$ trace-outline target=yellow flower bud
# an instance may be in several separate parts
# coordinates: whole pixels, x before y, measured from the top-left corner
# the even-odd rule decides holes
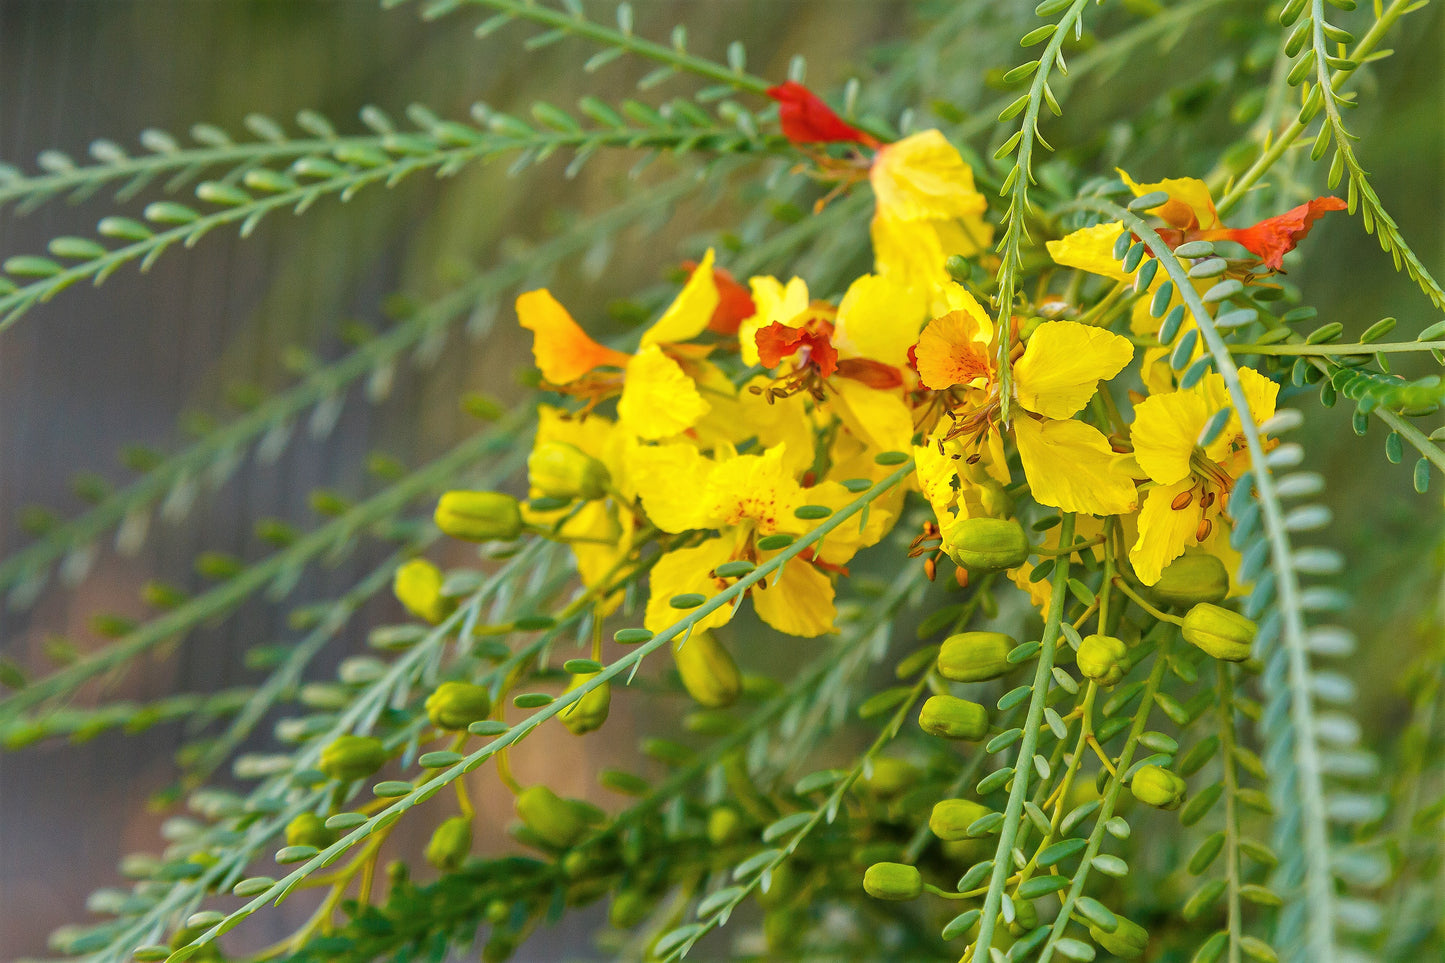
[[[1216,556],[1204,553],[1182,555],[1164,568],[1158,581],[1148,591],[1166,604],[1185,607],[1204,602],[1220,602],[1229,594],[1229,577],[1223,562]]]
[[[437,868],[446,871],[454,871],[463,864],[471,850],[473,834],[472,818],[459,814],[442,822],[433,833],[426,849],[425,854],[427,861]]]
[[[914,866],[893,862],[878,862],[869,867],[864,874],[863,886],[868,895],[878,899],[900,901],[910,900],[919,896],[922,890],[922,881],[920,871]]]
[[[337,839],[335,833],[325,827],[324,820],[314,813],[308,812],[297,815],[285,827],[285,837],[287,846],[311,846],[321,850],[325,848]]]
[[[1113,686],[1122,679],[1128,668],[1128,650],[1123,640],[1110,636],[1094,634],[1085,637],[1077,653],[1076,662],[1083,676],[1103,686]]]
[[[1243,615],[1210,603],[1200,603],[1191,608],[1183,619],[1182,632],[1185,639],[1217,659],[1238,662],[1249,658],[1258,626]]]
[[[1030,545],[1022,526],[1014,519],[980,517],[957,519],[942,529],[942,544],[948,555],[958,564],[972,571],[982,572],[995,571],[1016,567],[1026,561],[1030,552]]]
[[[1130,789],[1135,798],[1148,805],[1167,810],[1177,809],[1183,802],[1186,791],[1186,785],[1183,779],[1174,773],[1156,766],[1143,766],[1133,776],[1130,785]]]
[[[1104,931],[1097,926],[1089,926],[1090,937],[1102,948],[1109,953],[1122,959],[1132,959],[1140,957],[1147,947],[1149,936],[1145,929],[1127,918],[1119,917],[1118,926],[1112,933]]]
[[[930,830],[940,839],[946,841],[954,841],[970,839],[967,830],[971,824],[992,812],[989,808],[975,801],[964,799],[944,799],[934,805],[929,820]]]
[[[918,767],[905,760],[885,756],[873,760],[870,774],[864,780],[867,788],[880,797],[890,797],[898,795],[916,784],[920,774]]]
[[[744,827],[742,818],[734,808],[720,804],[708,813],[706,832],[709,841],[715,846],[721,846],[740,839]]]
[[[407,561],[396,570],[393,582],[393,591],[399,601],[413,614],[433,624],[439,623],[454,611],[456,605],[454,600],[441,596],[443,579],[442,572],[432,562],[418,558]]]
[[[528,458],[529,480],[532,487],[546,496],[560,498],[590,500],[602,498],[611,482],[610,474],[604,464],[573,445],[562,442],[546,442],[536,447]]]
[[[589,692],[579,700],[561,711],[559,715],[565,727],[575,735],[583,735],[600,728],[607,719],[610,707],[611,688],[609,683],[604,683]],[[575,674],[566,691],[570,692],[582,686],[594,677],[597,673]]]
[[[688,639],[675,641],[673,648],[675,662],[685,688],[695,701],[708,708],[724,708],[736,702],[742,690],[742,680],[736,664],[726,649],[710,632],[694,631]]]
[[[389,756],[382,742],[378,738],[353,735],[343,735],[335,739],[322,749],[318,764],[319,770],[330,778],[340,781],[351,781],[372,775],[385,763]]]
[[[527,828],[546,844],[561,849],[568,848],[580,839],[589,826],[600,821],[600,812],[590,805],[574,800],[561,798],[544,785],[534,785],[517,794],[515,805],[517,814]]]
[[[1009,636],[998,632],[972,631],[950,636],[942,645],[937,662],[937,668],[940,675],[952,681],[967,682],[990,680],[1006,674],[1012,667],[1005,657],[1018,643]]]
[[[491,700],[487,688],[470,683],[455,681],[441,683],[425,700],[425,709],[432,724],[444,730],[457,731],[463,730],[473,723],[486,719],[491,710]]]
[[[471,541],[510,540],[516,538],[523,528],[520,506],[516,498],[499,492],[487,491],[449,491],[441,496],[434,514],[434,519],[439,529],[451,537]]]
[[[976,703],[948,695],[935,695],[926,701],[920,713],[919,724],[926,732],[945,738],[975,741],[984,737],[988,730],[988,716],[984,707]]]

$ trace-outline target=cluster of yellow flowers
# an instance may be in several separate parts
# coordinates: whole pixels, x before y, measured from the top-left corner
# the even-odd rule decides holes
[[[943,556],[953,559],[962,585],[970,568],[1004,570],[1042,606],[1051,590],[1028,559],[1059,554],[1057,527],[1031,545],[1017,521],[1023,499],[1076,516],[1074,551],[1090,551],[1139,585],[1166,592],[1170,565],[1196,583],[1207,572],[1212,602],[1224,599],[1237,561],[1229,546],[1228,494],[1247,464],[1240,423],[1218,373],[1179,379],[1169,344],[1188,338],[1195,358],[1204,352],[1177,291],[1149,259],[1120,262],[1122,224],[1096,224],[1047,244],[1057,265],[1131,284],[1138,291],[1127,336],[1106,329],[1100,317],[1041,285],[1038,298],[993,313],[946,269],[950,257],[987,258],[993,232],[969,165],[939,131],[927,130],[887,144],[843,122],[803,87],[776,87],[784,131],[815,164],[819,175],[846,186],[867,180],[875,197],[873,272],[854,279],[837,302],[813,297],[802,277],[733,279],[709,250],[631,354],[599,344],[545,288],[524,293],[515,303],[544,385],[567,403],[540,407],[527,502],[490,492],[451,492],[435,515],[443,532],[469,539],[509,538],[526,529],[569,544],[601,617],[621,603],[614,576],[656,543],[644,626],[655,633],[672,624],[681,610],[715,595],[912,457],[914,477],[871,503],[861,525],[842,526],[749,592],[757,617],[783,633],[812,638],[835,628],[835,586],[857,551],[879,542],[898,521],[910,489],[923,494],[936,516],[913,543],[932,577]],[[1168,198],[1148,211],[1174,247],[1228,238],[1254,252],[1258,260],[1231,262],[1230,274],[1252,280],[1268,274],[1335,199],[1321,199],[1245,230],[1224,228],[1203,182],[1186,178],[1139,184],[1120,172],[1135,195]],[[435,620],[439,577],[414,570],[398,593],[416,613]],[[1278,385],[1247,367],[1241,378],[1256,424],[1273,416]],[[697,621],[699,632],[727,623],[738,607],[723,606]],[[1102,382],[1133,380],[1132,413]],[[1006,357],[994,317],[1007,318]]]

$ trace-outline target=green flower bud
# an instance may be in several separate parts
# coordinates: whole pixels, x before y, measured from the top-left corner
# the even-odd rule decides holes
[[[996,571],[1015,567],[1026,561],[1030,552],[1030,545],[1022,526],[1014,519],[980,517],[958,519],[942,529],[942,544],[948,555],[959,565],[976,572]]]
[[[864,781],[868,789],[878,796],[886,798],[898,795],[915,785],[920,775],[918,767],[908,761],[891,757],[879,757],[873,761],[871,771]]]
[[[1106,932],[1096,926],[1090,926],[1089,931],[1090,937],[1103,949],[1113,955],[1122,959],[1133,959],[1141,956],[1148,945],[1148,932],[1142,927],[1130,920],[1121,916],[1117,927],[1112,933]]]
[[[901,901],[911,900],[919,896],[922,890],[922,881],[920,871],[914,866],[893,862],[878,862],[869,867],[864,874],[863,886],[868,895],[878,899]]]
[[[1167,810],[1177,809],[1183,802],[1186,791],[1186,785],[1183,779],[1174,773],[1159,767],[1150,765],[1142,767],[1133,776],[1130,785],[1130,789],[1135,798],[1148,805]]]
[[[694,631],[689,639],[673,643],[673,651],[675,662],[685,688],[695,701],[708,708],[724,708],[736,702],[742,690],[742,680],[736,664],[726,649],[709,631]]]
[[[455,601],[440,595],[443,578],[440,569],[429,561],[418,558],[407,562],[397,569],[393,582],[393,591],[399,601],[413,614],[433,624],[439,623],[455,610]]]
[[[743,820],[736,810],[728,806],[720,805],[712,809],[708,815],[706,833],[708,840],[715,846],[721,846],[735,841],[741,837],[743,829]]]
[[[1013,900],[1015,918],[1013,922],[1006,925],[1008,930],[1014,937],[1019,937],[1035,928],[1039,922],[1039,914],[1033,901],[1016,897]]]
[[[486,719],[491,711],[491,700],[487,688],[470,683],[455,681],[441,683],[425,700],[425,709],[432,724],[444,730],[455,731],[465,730],[470,724]]]
[[[1204,602],[1220,602],[1228,595],[1230,583],[1227,571],[1222,561],[1214,555],[1203,553],[1183,555],[1164,568],[1160,578],[1148,591],[1166,604],[1185,607]]]
[[[972,800],[962,799],[944,799],[934,805],[929,820],[930,830],[940,839],[946,841],[955,841],[969,839],[967,829],[971,824],[992,812],[989,808]]]
[[[353,735],[344,735],[335,739],[322,749],[318,765],[319,770],[330,778],[343,782],[364,778],[373,774],[386,762],[389,756],[382,742],[378,738]]]
[[[1257,629],[1256,624],[1241,614],[1210,603],[1201,603],[1194,606],[1183,618],[1182,633],[1185,639],[1215,658],[1227,661],[1239,662],[1249,658]]]
[[[575,735],[583,735],[600,728],[607,719],[610,707],[611,688],[609,683],[604,683],[589,692],[579,700],[561,711],[559,715],[566,728]],[[570,692],[585,684],[598,673],[575,674],[566,691]]]
[[[513,496],[491,491],[449,491],[441,496],[434,514],[434,520],[440,530],[451,537],[471,541],[510,540],[516,538],[522,530],[522,520],[519,502]]]
[[[976,703],[948,695],[936,695],[926,701],[920,713],[919,724],[926,732],[946,738],[974,741],[982,739],[988,730],[988,716],[984,707]]]
[[[536,447],[528,457],[529,480],[532,488],[549,497],[589,500],[602,498],[611,482],[610,474],[604,464],[573,445],[562,442],[546,442]]]
[[[620,929],[630,929],[642,923],[651,913],[657,902],[657,896],[638,889],[629,888],[621,891],[615,895],[609,908],[608,921],[614,927]]]
[[[291,846],[310,846],[323,850],[336,840],[336,835],[325,826],[323,819],[314,813],[306,812],[296,816],[287,825],[285,831],[286,845]]]
[[[1123,640],[1110,636],[1094,634],[1084,638],[1076,656],[1076,662],[1083,676],[1103,686],[1113,686],[1122,679],[1128,668],[1128,650]]]
[[[594,807],[579,801],[559,797],[544,785],[534,785],[518,794],[515,801],[516,812],[526,827],[546,844],[561,849],[568,848],[580,839],[589,827],[601,821],[600,814]]]
[[[459,814],[442,822],[433,832],[425,852],[425,857],[430,864],[443,871],[453,871],[459,868],[470,854],[473,832],[472,818]]]
[[[940,675],[949,680],[959,682],[970,682],[990,680],[1006,674],[1013,667],[1005,657],[1017,644],[1013,638],[1002,633],[982,631],[972,631],[951,636],[942,644],[937,662],[937,668]]]

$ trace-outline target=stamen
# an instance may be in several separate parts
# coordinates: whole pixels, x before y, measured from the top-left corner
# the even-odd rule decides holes
[[[1212,522],[1207,518],[1201,520],[1195,534],[1196,541],[1201,542],[1205,541],[1209,536],[1212,531]]]
[[[1191,504],[1194,494],[1192,486],[1191,488],[1178,494],[1171,502],[1171,509],[1177,511],[1182,510]]]
[[[935,580],[937,567],[936,556],[927,558],[924,562],[924,569],[927,579],[931,582]]]

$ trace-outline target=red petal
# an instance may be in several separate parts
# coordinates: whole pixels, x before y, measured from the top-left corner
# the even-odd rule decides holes
[[[1314,221],[1329,211],[1346,209],[1347,203],[1341,199],[1329,196],[1316,198],[1289,211],[1262,221],[1248,228],[1229,230],[1227,236],[1262,259],[1264,263],[1275,270],[1281,270],[1283,257],[1308,235]]]
[[[776,367],[782,360],[794,354],[804,341],[804,331],[789,327],[778,322],[774,322],[758,330],[755,339],[761,363],[768,368]]]
[[[895,367],[868,359],[853,358],[837,361],[837,371],[841,376],[849,378],[875,389],[889,389],[899,387],[904,383],[901,374]]]
[[[832,344],[828,334],[819,332],[809,332],[804,339],[810,349],[809,356],[810,362],[816,366],[820,374],[824,378],[830,377],[838,368],[838,359],[837,352]]]
[[[714,268],[714,278],[719,296],[719,302],[709,323],[709,329],[719,334],[728,335],[736,334],[741,322],[758,313],[751,296],[748,287],[740,283],[726,270],[719,268]]]
[[[857,143],[872,147],[879,145],[877,139],[845,122],[825,103],[805,86],[791,80],[767,89],[766,94],[779,103],[779,119],[783,134],[793,143],[800,144],[827,142],[842,142]]]

